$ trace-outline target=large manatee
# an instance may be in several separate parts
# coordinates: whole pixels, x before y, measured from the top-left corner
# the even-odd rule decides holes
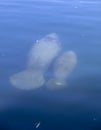
[[[58,54],[60,50],[61,46],[60,48],[60,44],[59,39],[57,35],[58,34],[52,33],[48,35],[47,35],[43,38],[41,40],[37,40],[35,44],[33,46],[29,54],[29,57],[28,64],[25,70],[23,70],[23,71],[13,75],[13,76],[10,77],[10,81],[14,87],[15,86],[16,88],[23,89],[33,89],[41,87],[45,82],[44,75],[44,74],[52,61]]]

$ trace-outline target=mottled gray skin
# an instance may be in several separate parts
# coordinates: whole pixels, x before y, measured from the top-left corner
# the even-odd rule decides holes
[[[43,38],[41,40],[37,40],[35,44],[33,46],[31,50],[29,56],[28,65],[25,71],[24,69],[23,71],[16,74],[10,77],[10,81],[14,87],[15,86],[16,88],[23,89],[27,89],[25,90],[38,88],[42,86],[43,86],[44,82],[45,84],[44,74],[47,69],[52,61],[58,54],[60,50],[60,45],[58,37],[55,33],[50,33],[52,34],[47,35]]]
[[[76,54],[72,51],[67,51],[65,52],[56,60],[54,70],[54,77],[59,80],[66,80],[66,79],[71,73],[74,69],[74,67],[75,67],[77,63],[77,59]]]
[[[50,79],[47,83],[47,87],[51,89],[59,89],[67,86],[67,82],[66,81],[67,79],[70,75],[74,69],[77,63],[77,58],[76,54],[72,51],[68,51],[64,52],[59,58],[58,57],[54,65],[54,74],[53,79]]]
[[[60,44],[59,39],[57,35],[58,34],[52,33],[48,35],[47,35],[43,38],[41,40],[37,40],[35,44],[33,46],[30,52],[29,56],[28,69],[38,69],[38,70],[40,69],[41,71],[45,71],[49,65],[52,61],[54,57],[56,57],[58,53],[60,50]]]

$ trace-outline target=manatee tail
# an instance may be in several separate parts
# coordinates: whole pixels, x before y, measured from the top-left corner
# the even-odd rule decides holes
[[[35,71],[30,70],[27,70],[20,72],[10,77],[10,81],[12,84],[13,85],[17,88],[22,89],[27,89],[25,90],[32,89],[33,89],[41,87],[44,83],[45,81],[43,76],[39,71],[39,73]]]

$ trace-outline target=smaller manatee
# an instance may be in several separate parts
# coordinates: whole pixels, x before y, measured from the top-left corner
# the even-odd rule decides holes
[[[53,79],[50,79],[47,83],[47,87],[51,89],[57,89],[62,88],[66,86],[67,86],[67,82],[66,81],[74,69],[77,63],[77,57],[74,51],[68,51],[64,52],[59,58],[58,57],[54,65],[54,74]]]

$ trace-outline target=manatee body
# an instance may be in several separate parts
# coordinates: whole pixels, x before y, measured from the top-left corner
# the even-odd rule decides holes
[[[13,75],[13,76],[10,77],[10,81],[14,87],[15,86],[16,88],[23,89],[33,89],[41,87],[45,83],[44,74],[52,61],[58,54],[61,48],[60,45],[59,39],[57,35],[58,34],[52,33],[48,35],[47,35],[43,38],[41,40],[37,40],[34,44],[29,54],[29,57],[28,64],[25,70],[23,70],[23,71]]]
[[[77,63],[77,57],[74,51],[68,51],[64,52],[60,57],[58,57],[54,64],[54,73],[53,78],[48,81],[47,83],[47,87],[51,89],[59,89],[67,86],[67,79],[70,75],[74,69]]]

